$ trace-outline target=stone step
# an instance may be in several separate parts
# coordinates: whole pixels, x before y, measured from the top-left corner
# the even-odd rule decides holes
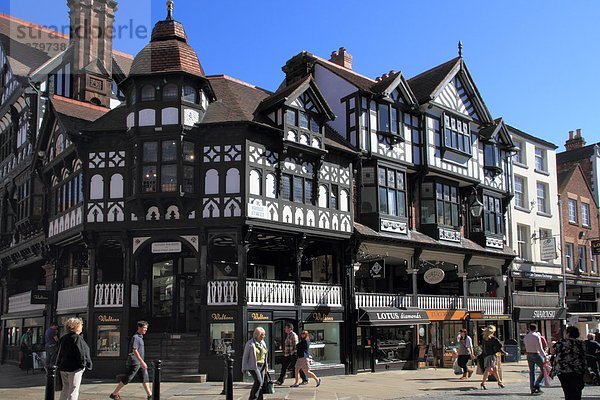
[[[202,383],[207,382],[207,374],[199,374],[190,374],[172,375],[174,376],[169,375],[165,376],[161,374],[161,382],[177,382],[198,383]]]

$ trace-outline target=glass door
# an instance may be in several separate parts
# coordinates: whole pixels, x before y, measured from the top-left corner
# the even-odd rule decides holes
[[[176,279],[174,265],[176,260],[170,258],[163,261],[154,262],[152,265],[152,283],[151,287],[152,305],[152,318],[153,325],[157,331],[170,332],[174,332],[173,319],[177,286],[178,283]]]

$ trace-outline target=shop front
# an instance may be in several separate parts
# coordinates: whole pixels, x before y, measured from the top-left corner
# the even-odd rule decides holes
[[[386,308],[362,308],[358,309],[357,344],[357,351],[356,358],[358,366],[358,371],[371,371],[393,369],[416,369],[419,340],[421,330],[425,331],[424,326],[430,323],[427,313],[420,309],[404,309],[388,307]]]
[[[501,341],[505,341],[510,337],[508,324],[512,321],[512,316],[509,314],[500,314],[496,315],[492,314],[486,314],[482,312],[477,312],[473,311],[468,314],[469,322],[468,329],[469,335],[473,338],[475,347],[481,344],[483,330],[490,325],[496,326],[496,335]]]
[[[457,338],[459,330],[465,326],[465,321],[467,314],[466,310],[462,309],[438,310],[426,310],[427,316],[431,322],[429,329],[426,333],[423,341],[428,344],[428,362],[435,366],[448,367],[452,366],[453,358],[455,352],[458,347]]]
[[[64,329],[64,323],[68,318],[77,317],[84,319],[84,334],[89,344],[94,365],[94,376],[114,376],[115,365],[122,366],[126,352],[128,336],[131,332],[123,328],[123,314],[120,312],[97,312],[93,314],[89,324],[85,314],[65,315],[58,317],[59,328]]]
[[[517,323],[517,327],[519,336],[519,342],[522,354],[526,351],[522,341],[529,329],[529,324],[534,323],[538,326],[538,330],[546,339],[549,345],[553,341],[559,341],[562,337],[562,327],[567,315],[566,308],[523,307],[514,307],[513,314],[514,318]]]
[[[325,375],[344,374],[344,365],[341,361],[342,337],[343,315],[343,311],[332,311],[328,308],[318,308],[311,311],[302,311],[303,330],[309,331],[311,341],[310,350],[312,361],[311,368],[319,371],[317,374]]]
[[[239,324],[238,311],[230,309],[207,310],[207,315],[208,327],[207,332],[208,336],[205,349],[191,349],[192,351],[199,352],[200,373],[207,374],[207,379],[210,381],[222,380],[224,371],[224,357],[230,355],[235,360],[241,357],[236,357],[236,340],[240,342],[241,337],[236,337],[236,332],[239,328]],[[236,371],[234,367],[234,376]]]

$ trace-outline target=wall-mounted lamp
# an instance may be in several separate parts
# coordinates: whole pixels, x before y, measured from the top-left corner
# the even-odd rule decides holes
[[[472,199],[469,205],[470,212],[471,216],[475,218],[479,218],[481,215],[483,211],[483,203],[479,200],[476,189],[474,187],[471,195]]]
[[[578,236],[580,240],[584,239],[586,235],[586,232],[584,231],[580,231]]]
[[[361,264],[360,262],[356,262],[352,264],[354,273],[358,272],[360,270]]]

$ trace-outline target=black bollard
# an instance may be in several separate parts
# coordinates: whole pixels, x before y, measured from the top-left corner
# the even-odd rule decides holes
[[[155,360],[154,363],[154,376],[152,388],[152,399],[155,400],[160,400],[160,391],[161,371],[161,367],[162,361],[160,360]]]
[[[223,385],[222,392],[219,394],[224,395],[228,394],[227,393],[227,382],[228,370],[228,366],[227,361],[228,357],[226,353],[223,353],[223,360],[224,364],[223,375]]]
[[[47,368],[47,378],[45,392],[45,400],[54,400],[55,384],[55,379],[57,371],[57,367],[56,365],[52,365],[48,367]]]
[[[234,361],[230,353],[228,353],[226,359],[227,368],[226,383],[226,400],[233,400],[233,363]]]

